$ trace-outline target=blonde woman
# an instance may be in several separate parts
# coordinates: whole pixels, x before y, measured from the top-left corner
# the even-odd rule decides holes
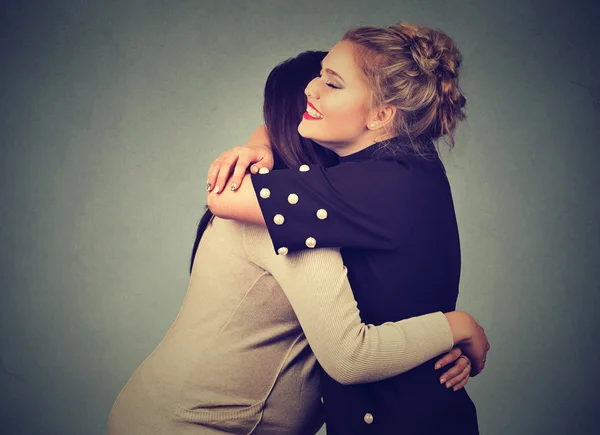
[[[363,322],[374,324],[385,324],[437,311],[449,312],[455,309],[460,273],[460,250],[457,224],[449,185],[434,143],[444,136],[452,146],[455,125],[465,117],[464,108],[466,101],[459,88],[458,79],[461,56],[453,41],[441,31],[409,24],[400,23],[386,28],[364,27],[350,30],[323,60],[321,72],[306,88],[307,108],[298,129],[301,135],[336,153],[341,164],[326,168],[318,165],[304,164],[293,170],[260,171],[257,175],[243,175],[247,166],[254,159],[243,158],[234,170],[233,189],[212,189],[208,195],[209,207],[217,216],[266,226],[281,263],[295,262],[299,255],[339,247]],[[394,377],[376,382],[346,385],[323,371],[322,384],[328,435],[478,433],[475,407],[464,389],[456,392],[439,388],[439,380],[431,362]],[[208,183],[223,186],[239,152],[235,150],[212,164]],[[483,369],[489,345],[484,338],[475,346],[465,348],[472,360],[474,375]]]

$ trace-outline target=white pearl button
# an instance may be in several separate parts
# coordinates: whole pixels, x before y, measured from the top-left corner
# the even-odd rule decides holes
[[[290,194],[288,197],[288,202],[291,204],[296,204],[298,201],[299,200],[298,195],[294,194]]]
[[[321,403],[324,404],[324,400],[322,396],[321,399]]]
[[[370,424],[373,423],[373,415],[369,413],[366,413],[364,417],[364,420],[366,424]]]
[[[312,237],[308,237],[305,242],[306,246],[310,248],[314,248],[316,245],[316,240]]]
[[[288,253],[288,248],[286,247],[282,247],[278,249],[278,254],[281,255],[287,255]]]
[[[265,199],[269,198],[271,193],[269,189],[266,188],[262,188],[259,193],[259,194],[261,197],[261,198]]]
[[[283,224],[285,220],[283,215],[279,214],[275,215],[273,220],[275,224],[280,225],[282,225]]]
[[[328,215],[326,210],[324,209],[319,209],[316,214],[318,218],[322,220],[326,219]]]
[[[299,169],[300,172],[308,172],[310,169],[311,168],[307,165],[301,165]]]
[[[264,167],[261,167],[258,172],[260,174],[266,174],[270,172],[268,168]]]

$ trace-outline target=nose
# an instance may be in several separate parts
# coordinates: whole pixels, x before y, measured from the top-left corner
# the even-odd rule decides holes
[[[318,77],[315,78],[309,82],[305,89],[304,94],[309,98],[315,99],[319,99],[320,95],[318,89],[317,81]]]

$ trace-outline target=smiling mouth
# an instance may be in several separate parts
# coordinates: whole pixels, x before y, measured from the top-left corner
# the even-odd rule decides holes
[[[318,111],[309,103],[308,102],[306,109],[306,113],[309,115],[313,118],[318,119],[322,119],[323,117],[323,115]]]

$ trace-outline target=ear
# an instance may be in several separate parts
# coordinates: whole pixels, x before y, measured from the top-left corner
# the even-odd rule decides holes
[[[386,106],[381,106],[373,110],[369,119],[367,126],[368,129],[373,130],[378,130],[383,128],[389,125],[393,120],[397,112],[397,108],[393,106],[388,105]]]

